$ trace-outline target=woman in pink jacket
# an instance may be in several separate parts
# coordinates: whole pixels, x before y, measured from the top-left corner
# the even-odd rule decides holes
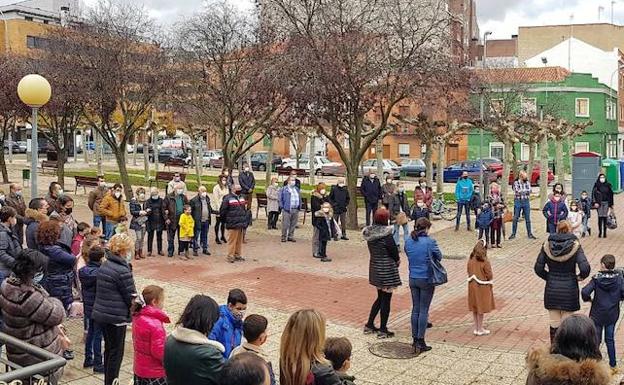
[[[136,298],[133,308],[132,330],[134,351],[134,385],[166,385],[166,376],[163,364],[164,348],[166,341],[166,334],[163,323],[169,323],[170,319],[162,309],[164,302],[164,289],[158,286],[150,285],[145,288],[140,296]]]

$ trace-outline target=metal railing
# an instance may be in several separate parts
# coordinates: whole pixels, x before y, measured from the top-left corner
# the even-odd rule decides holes
[[[4,333],[0,333],[0,343],[20,350],[37,358],[42,360],[42,362],[25,367],[20,366],[7,360],[1,360],[6,368],[6,373],[0,373],[0,385],[7,384],[22,384],[18,380],[31,379],[31,383],[48,383],[44,379],[66,365],[66,360],[62,357],[45,350]]]

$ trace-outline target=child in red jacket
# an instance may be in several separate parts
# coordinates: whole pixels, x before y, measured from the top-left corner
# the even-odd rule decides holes
[[[157,384],[164,383],[166,376],[163,364],[164,350],[166,339],[164,324],[170,322],[169,318],[162,308],[164,304],[164,289],[158,286],[150,285],[143,290],[141,295],[136,298],[132,308],[133,314],[132,329],[134,353],[134,384],[138,385]]]

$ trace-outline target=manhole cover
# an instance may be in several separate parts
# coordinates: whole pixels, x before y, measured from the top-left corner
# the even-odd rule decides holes
[[[391,359],[410,359],[418,356],[418,354],[415,354],[413,348],[411,344],[394,341],[388,341],[386,342],[381,342],[373,344],[369,347],[369,351],[374,355],[380,357]]]

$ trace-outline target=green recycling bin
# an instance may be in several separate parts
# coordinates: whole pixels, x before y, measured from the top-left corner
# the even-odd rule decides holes
[[[620,187],[620,180],[619,161],[612,159],[604,159],[602,162],[602,167],[606,176],[607,181],[611,184],[613,189],[616,194],[622,191]]]
[[[30,169],[23,169],[22,172],[22,179],[23,181],[30,180]]]

